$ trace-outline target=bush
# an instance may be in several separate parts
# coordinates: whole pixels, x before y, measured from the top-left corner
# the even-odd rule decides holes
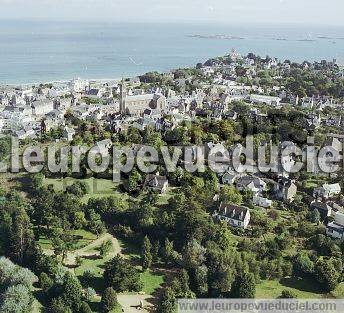
[[[234,281],[232,285],[231,292],[231,296],[234,298],[254,298],[255,296],[256,289],[255,284],[255,280],[253,274],[249,273],[244,273],[242,274],[237,276]]]
[[[92,313],[92,311],[88,303],[84,302],[83,301],[79,310],[79,313]]]
[[[293,291],[288,290],[283,290],[280,297],[278,298],[285,299],[294,299],[298,297],[292,292]]]
[[[79,197],[86,195],[88,192],[89,194],[89,187],[87,183],[82,181],[77,181],[70,186],[66,187],[66,192],[72,194],[73,194]]]
[[[109,262],[106,265],[104,276],[105,283],[107,287],[111,287],[115,290],[119,292],[130,291],[140,291],[142,287],[142,284],[140,280],[140,275],[139,271],[135,267],[131,265],[124,259],[120,256],[116,256]]]
[[[109,312],[114,309],[115,309],[118,304],[117,297],[117,295],[114,289],[110,287],[107,287],[103,293],[101,300],[101,307],[103,312]]]
[[[42,290],[46,293],[48,292],[51,287],[52,287],[54,283],[53,281],[46,273],[42,272],[40,275],[39,279],[39,283]]]

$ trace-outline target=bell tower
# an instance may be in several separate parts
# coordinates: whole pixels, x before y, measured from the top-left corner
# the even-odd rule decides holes
[[[125,101],[126,95],[127,97],[127,92],[125,83],[123,77],[120,86],[120,112],[121,114],[125,114],[126,112]]]

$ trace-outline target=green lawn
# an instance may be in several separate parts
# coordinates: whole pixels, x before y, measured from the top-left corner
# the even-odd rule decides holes
[[[94,198],[99,198],[103,197],[110,196],[117,192],[118,184],[115,184],[112,180],[104,179],[91,178],[85,179],[77,179],[68,177],[66,178],[47,178],[43,181],[45,185],[53,185],[56,192],[57,191],[63,191],[66,187],[71,185],[77,181],[82,181],[88,184],[90,190],[89,194],[85,195],[82,200],[85,202],[87,202],[89,198],[93,197]]]
[[[318,177],[313,177],[306,180],[305,188],[309,190],[310,191],[311,191],[315,188],[321,186],[323,184],[323,180]]]
[[[76,242],[74,246],[75,251],[76,250],[84,247],[91,243],[98,238],[97,237],[95,234],[85,230],[80,229],[82,230],[76,230],[74,233],[74,235],[77,241]]]
[[[43,251],[45,250],[49,250],[53,249],[52,242],[52,241],[44,236],[40,236],[39,241],[38,239],[38,243],[43,250]]]
[[[175,193],[178,188],[176,187],[168,187],[167,192],[158,196],[157,205],[163,205],[167,204],[170,199],[171,198],[172,198],[174,193]]]
[[[327,296],[324,294],[317,288],[317,284],[313,281],[304,279],[299,279],[292,277],[290,278],[284,278],[279,281],[275,280],[267,280],[263,281],[256,286],[256,298],[261,299],[274,299],[280,296],[283,290],[289,290],[293,292],[297,297],[302,299],[321,298]]]
[[[164,281],[164,275],[156,271],[147,270],[147,271],[141,273],[140,276],[141,280],[143,283],[143,287],[142,291],[146,294],[153,294],[155,290],[159,288]]]
[[[77,230],[75,231],[74,232],[74,236],[76,240],[73,251],[74,250],[76,250],[86,246],[96,239],[98,238],[92,233],[85,230]],[[40,236],[38,243],[42,248],[44,250],[49,250],[53,249],[52,242],[52,241],[44,236]]]

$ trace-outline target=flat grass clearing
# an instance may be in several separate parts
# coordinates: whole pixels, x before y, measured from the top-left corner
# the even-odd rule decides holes
[[[39,241],[38,239],[38,243],[43,250],[43,251],[46,250],[51,250],[53,249],[52,242],[52,241],[44,236],[40,236]]]
[[[280,280],[265,280],[260,283],[256,285],[256,298],[261,299],[274,299],[278,298],[281,294],[283,290],[288,290],[294,293],[298,298],[302,299],[323,298],[329,296],[321,292],[317,287],[317,283],[311,280],[303,279],[299,279],[292,277],[288,278],[284,278]]]
[[[170,199],[171,198],[172,198],[175,193],[175,191],[179,188],[177,187],[168,187],[167,190],[167,192],[158,196],[157,205],[163,205],[167,204]]]
[[[73,234],[76,241],[73,247],[73,251],[84,247],[91,243],[93,241],[97,239],[96,235],[90,232],[80,229],[82,230],[75,230]],[[49,250],[53,249],[52,242],[52,241],[44,236],[40,236],[38,243],[42,248],[44,250]]]
[[[74,249],[79,249],[84,247],[91,243],[93,241],[97,239],[97,236],[94,234],[88,231],[84,230],[80,229],[82,230],[76,230],[74,233],[74,235],[77,241],[75,245],[74,244]]]
[[[319,178],[311,178],[306,180],[306,185],[304,186],[308,189],[313,189],[322,185],[323,184],[323,180]]]
[[[97,293],[101,293],[104,289],[103,273],[104,271],[106,262],[110,261],[113,256],[108,256],[101,258],[94,256],[89,256],[87,257],[83,257],[81,266],[77,267],[74,271],[75,275],[79,278],[83,285],[88,285],[93,288],[94,288]],[[90,271],[92,274],[92,278],[89,283],[85,282],[83,278],[83,275],[86,271]]]
[[[112,180],[106,179],[97,178],[79,179],[69,177],[65,178],[45,178],[44,183],[46,185],[53,185],[55,191],[64,191],[66,187],[71,185],[77,181],[82,181],[86,183],[89,187],[89,193],[82,198],[83,202],[87,202],[89,198],[99,198],[103,197],[110,196],[117,192],[118,184],[115,184]]]
[[[142,283],[143,281],[143,286],[142,291],[150,295],[154,293],[163,283],[164,281],[165,275],[156,271],[148,270],[146,271],[141,273],[140,276]]]

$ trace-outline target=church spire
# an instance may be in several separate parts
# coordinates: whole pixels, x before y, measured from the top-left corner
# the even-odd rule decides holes
[[[126,87],[125,82],[123,76],[121,81],[120,88],[120,112],[123,114],[125,114],[126,109],[125,106],[125,99],[127,95]]]

